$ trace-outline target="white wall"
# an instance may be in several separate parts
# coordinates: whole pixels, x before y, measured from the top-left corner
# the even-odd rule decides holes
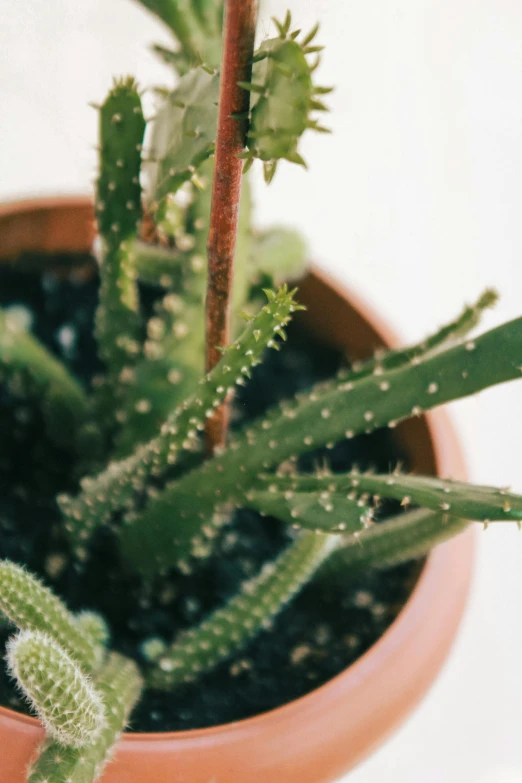
[[[520,314],[522,303],[522,4],[513,0],[294,0],[289,3],[300,26],[312,26],[318,16],[322,19],[322,41],[328,46],[320,73],[323,82],[338,85],[331,99],[333,137],[309,137],[302,146],[310,168],[309,174],[289,165],[281,169],[269,191],[259,183],[258,204],[262,222],[283,219],[300,227],[308,234],[315,259],[356,288],[393,322],[405,339],[413,340],[451,316],[489,284],[499,288],[503,302],[488,319],[488,326]],[[51,0],[0,0],[0,198],[87,190],[94,173],[95,114],[86,104],[103,98],[112,74],[134,73],[143,84],[162,82],[165,73],[146,48],[151,40],[169,41],[165,31],[129,0]],[[522,539],[511,525],[483,534],[472,602],[452,657],[423,706],[385,747],[349,778],[354,783],[375,783],[384,779],[406,783],[522,783],[522,682],[520,663],[522,652]],[[476,480],[522,487],[520,463],[522,385],[513,384],[451,407],[464,441],[471,474]],[[262,18],[267,30],[271,13],[283,13],[287,4],[266,0]]]

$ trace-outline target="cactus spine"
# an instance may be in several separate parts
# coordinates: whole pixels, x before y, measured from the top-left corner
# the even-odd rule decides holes
[[[81,747],[93,743],[106,725],[105,711],[101,699],[90,681],[82,672],[78,665],[50,636],[35,631],[23,631],[9,641],[7,648],[7,661],[9,670],[45,727],[49,736],[64,746]]]

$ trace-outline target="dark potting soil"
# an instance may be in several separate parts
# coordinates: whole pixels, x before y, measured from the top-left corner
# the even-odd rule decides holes
[[[49,443],[36,401],[20,404],[0,385],[0,557],[24,564],[43,578],[75,611],[86,608],[102,612],[112,628],[112,647],[145,663],[140,652],[143,640],[154,636],[169,641],[176,633],[193,624],[233,595],[242,581],[256,573],[267,559],[274,558],[290,540],[287,530],[276,519],[264,518],[250,510],[240,510],[221,534],[213,558],[189,574],[171,574],[146,595],[140,582],[120,568],[111,534],[102,531],[96,536],[89,561],[80,564],[70,559],[53,498],[57,492],[74,489],[71,476],[72,455]],[[327,584],[314,580],[278,617],[270,630],[263,631],[246,649],[195,683],[182,686],[173,694],[147,691],[133,714],[131,731],[162,731],[207,727],[253,716],[298,698],[337,675],[376,642],[400,611],[412,588],[419,569],[415,563],[384,571],[368,573],[346,582]],[[0,270],[0,307],[17,308],[19,316],[27,319],[37,337],[87,385],[99,368],[93,336],[93,319],[97,298],[97,282],[24,271],[9,267]],[[268,406],[333,374],[347,360],[338,352],[290,324],[288,339],[280,352],[269,351],[263,364],[255,369],[252,380],[238,392],[234,405],[234,427],[262,413]],[[333,470],[347,470],[353,465],[387,471],[404,458],[389,430],[380,430],[303,458],[300,467],[306,471],[327,460]],[[0,662],[0,704],[27,710]],[[12,631],[0,622],[0,651]],[[142,293],[150,304],[155,292],[150,288]],[[395,509],[390,504],[381,509],[382,516]],[[62,257],[64,266],[79,259]]]

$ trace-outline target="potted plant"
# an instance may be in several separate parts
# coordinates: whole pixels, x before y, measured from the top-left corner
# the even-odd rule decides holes
[[[518,521],[522,516],[522,499],[501,488],[479,487],[429,474],[437,467],[459,479],[460,457],[444,420],[431,419],[436,444],[431,444],[423,412],[521,375],[522,318],[473,339],[469,334],[496,297],[491,291],[420,345],[367,355],[380,333],[323,278],[309,275],[296,292],[285,283],[302,272],[306,249],[297,234],[281,229],[254,234],[246,170],[259,158],[270,182],[281,159],[303,166],[297,144],[306,129],[324,130],[315,118],[327,90],[314,83],[315,34],[293,30],[289,14],[254,51],[256,9],[254,0],[228,0],[222,29],[223,8],[217,0],[143,0],[173,29],[177,49],[159,51],[179,72],[176,89],[163,92],[151,132],[146,193],[142,193],[145,122],[139,89],[132,77],[116,80],[100,110],[100,169],[95,203],[99,286],[87,254],[92,239],[88,203],[67,201],[4,209],[0,255],[17,259],[5,267],[0,332],[4,441],[2,456],[4,506],[0,530],[0,610],[5,619],[6,669],[1,675],[1,782],[73,783],[180,780],[329,781],[355,762],[405,714],[430,682],[452,639],[466,594],[471,560],[469,533],[422,559],[432,548],[478,521]],[[113,763],[105,766],[130,718],[132,729],[118,745]],[[339,349],[350,348],[350,365],[342,364]],[[24,712],[24,698],[41,722]],[[391,461],[410,463],[388,471]]]

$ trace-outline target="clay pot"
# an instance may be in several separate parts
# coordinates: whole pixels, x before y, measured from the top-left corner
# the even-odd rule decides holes
[[[401,613],[379,641],[352,666],[312,693],[282,707],[256,717],[215,728],[169,733],[124,735],[102,779],[103,783],[235,783],[325,783],[336,779],[359,762],[396,728],[426,692],[446,657],[460,621],[469,588],[473,556],[473,535],[466,533],[436,549],[426,561],[416,585]],[[0,207],[0,259],[16,258],[21,251],[86,251],[93,237],[93,219],[91,203],[85,198],[63,198],[20,203]],[[348,349],[354,358],[368,356],[377,346],[396,342],[387,327],[360,300],[316,269],[300,285],[299,298],[308,308],[301,318],[302,326],[339,347]],[[463,478],[464,466],[455,434],[445,415],[438,411],[406,423],[396,431],[416,470]],[[26,765],[44,733],[37,720],[0,707],[0,783],[24,783]]]

